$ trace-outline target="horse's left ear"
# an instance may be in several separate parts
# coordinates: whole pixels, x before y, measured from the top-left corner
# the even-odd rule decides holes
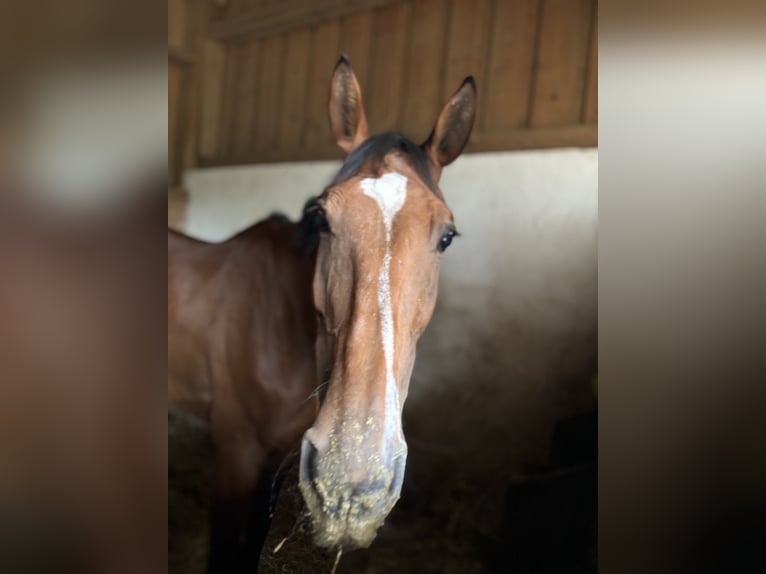
[[[475,118],[476,102],[476,85],[473,77],[469,76],[465,79],[460,87],[441,111],[438,117],[434,128],[429,138],[422,146],[431,161],[434,179],[438,180],[441,172],[441,168],[451,163],[460,155],[469,139]]]

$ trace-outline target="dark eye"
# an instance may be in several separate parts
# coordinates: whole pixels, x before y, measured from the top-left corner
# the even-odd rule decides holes
[[[438,246],[438,251],[443,252],[450,246],[455,235],[456,234],[454,230],[449,230],[440,238]]]
[[[322,208],[318,207],[314,211],[313,216],[313,220],[315,228],[321,233],[326,233],[330,231],[329,223],[328,222],[325,211]]]

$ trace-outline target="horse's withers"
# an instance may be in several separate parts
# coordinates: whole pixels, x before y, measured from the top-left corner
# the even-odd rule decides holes
[[[340,172],[316,203],[323,229],[314,276],[314,301],[319,317],[317,360],[323,399],[315,424],[305,433],[301,449],[300,488],[312,518],[317,545],[331,547],[351,548],[368,546],[400,496],[407,454],[401,417],[414,362],[416,342],[431,318],[436,301],[440,256],[456,233],[452,216],[437,186],[441,168],[459,156],[470,134],[475,110],[475,86],[468,78],[441,112],[429,140],[420,147],[396,133],[369,138],[359,86],[346,58],[340,59],[332,81],[330,105],[331,127],[340,146],[349,154]]]

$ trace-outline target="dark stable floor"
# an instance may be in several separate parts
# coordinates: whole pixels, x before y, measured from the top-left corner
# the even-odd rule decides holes
[[[506,573],[596,573],[597,443],[597,416],[595,412],[560,422],[554,432],[549,466],[502,483],[489,479],[482,484],[444,475],[431,482],[423,472],[405,484],[401,499],[370,549],[354,551],[340,557],[337,573],[399,573],[438,574]],[[170,434],[169,503],[169,569],[171,573],[204,572],[207,534],[206,512],[211,448],[205,425],[171,412],[169,419]],[[320,574],[331,571],[336,556],[313,547],[293,469],[285,477],[272,526],[261,556],[260,573]]]

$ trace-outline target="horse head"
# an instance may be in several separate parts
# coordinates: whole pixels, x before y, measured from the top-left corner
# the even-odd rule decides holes
[[[302,439],[299,485],[312,519],[316,544],[327,547],[354,548],[368,546],[400,496],[408,450],[402,428],[402,408],[406,398],[415,358],[416,343],[429,322],[435,306],[441,257],[458,231],[438,185],[442,168],[458,158],[470,135],[475,115],[476,91],[472,77],[467,78],[439,114],[430,137],[418,146],[400,134],[391,132],[369,136],[359,83],[346,57],[340,57],[331,82],[329,114],[334,138],[347,155],[339,173],[310,208],[320,234],[313,284],[313,296],[318,318],[317,363],[322,391],[318,416]]]

